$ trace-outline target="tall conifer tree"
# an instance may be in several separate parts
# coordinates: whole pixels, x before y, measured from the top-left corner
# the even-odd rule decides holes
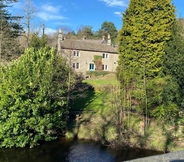
[[[21,17],[17,16],[12,16],[8,11],[8,7],[10,7],[9,5],[15,2],[18,2],[15,0],[2,0],[0,3],[0,59],[1,61],[4,60],[8,61],[11,60],[21,54],[20,47],[19,49],[19,44],[17,39],[20,34],[21,30],[22,30],[21,26],[17,23],[18,21]]]
[[[165,42],[169,40],[171,35],[171,27],[175,19],[175,13],[174,15],[175,10],[174,6],[171,4],[171,0],[139,0],[140,1],[135,0],[131,0],[128,8],[123,16],[123,26],[119,33],[119,51],[120,57],[119,66],[126,65],[126,68],[140,68],[145,64],[147,71],[147,75],[153,77],[157,76],[161,70],[162,64],[162,58],[164,54],[164,46]]]
[[[152,94],[148,93],[149,85],[155,85],[154,81],[160,76],[162,75],[163,62],[163,58],[165,54],[165,50],[164,47],[166,42],[170,40],[171,36],[171,29],[174,22],[176,18],[175,13],[175,7],[171,4],[171,0],[134,0],[130,0],[129,6],[123,15],[123,24],[122,28],[119,33],[119,62],[117,70],[117,76],[122,86],[123,92],[127,94],[121,95],[124,96],[123,102],[127,99],[126,95],[132,93],[132,101],[140,106],[144,110],[144,114],[148,114],[148,107],[152,106],[154,105],[149,105],[152,101],[155,96],[147,96]],[[161,92],[152,92],[156,95]]]
[[[166,53],[164,61],[164,70],[163,68],[164,75],[169,76],[172,78],[176,85],[177,84],[178,86],[177,92],[181,95],[174,100],[178,105],[180,108],[184,108],[184,101],[183,97],[184,93],[184,81],[183,83],[184,77],[184,26],[183,21],[184,19],[178,19],[173,26],[172,31],[171,39],[166,45],[166,50],[165,48]],[[174,90],[175,89],[172,89],[172,93]],[[171,99],[171,96],[170,97]]]

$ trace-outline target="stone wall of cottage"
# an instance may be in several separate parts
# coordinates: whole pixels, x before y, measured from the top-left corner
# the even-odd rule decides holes
[[[61,56],[66,57],[68,62],[68,64],[69,62],[72,68],[74,62],[75,63],[79,63],[79,68],[77,69],[76,67],[75,70],[76,72],[85,75],[87,71],[90,71],[90,64],[95,64],[94,61],[94,56],[96,55],[103,56],[103,53],[105,57],[103,58],[102,59],[102,63],[104,66],[104,71],[115,72],[118,64],[117,62],[118,58],[118,54],[106,53],[101,52],[87,51],[78,50],[79,51],[79,55],[77,56],[73,56],[73,51],[71,50],[66,50],[66,49],[61,51]],[[76,51],[78,51],[77,50],[73,50]]]

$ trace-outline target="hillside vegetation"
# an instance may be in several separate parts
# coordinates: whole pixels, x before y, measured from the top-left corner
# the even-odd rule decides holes
[[[87,89],[85,93],[85,97],[80,98],[76,99],[71,111],[76,111],[76,117],[73,123],[69,123],[71,124],[67,133],[66,132],[66,137],[71,138],[87,139],[92,140],[99,141],[104,144],[116,148],[124,146],[141,148],[154,149],[152,150],[171,151],[181,149],[183,145],[182,141],[183,139],[182,127],[175,127],[172,125],[164,125],[160,120],[150,119],[150,126],[146,128],[144,126],[144,116],[135,111],[135,109],[130,110],[126,110],[126,112],[121,112],[120,87],[116,79],[115,74],[110,74],[100,77],[94,77],[90,79],[82,81],[85,84],[91,85],[95,89]],[[120,118],[124,114],[125,118]]]

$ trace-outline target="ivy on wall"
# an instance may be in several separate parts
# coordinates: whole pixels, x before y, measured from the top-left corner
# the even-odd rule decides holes
[[[94,61],[96,68],[97,72],[98,71],[102,70],[102,56],[98,55],[94,55]]]

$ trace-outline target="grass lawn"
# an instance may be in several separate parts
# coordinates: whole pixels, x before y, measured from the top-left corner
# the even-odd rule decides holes
[[[113,98],[111,91],[112,87],[116,87],[118,86],[118,82],[116,78],[115,74],[112,74],[101,77],[98,77],[91,79],[84,80],[83,83],[89,85],[93,86],[94,87],[93,91],[92,89],[84,91],[81,92],[85,94],[80,96],[83,96],[81,97],[77,97],[74,102],[72,110],[96,113],[98,114],[104,112],[104,113],[109,110],[112,106],[110,102],[111,99],[112,101],[112,96]]]
[[[106,75],[102,77],[97,77],[90,79],[85,80],[82,82],[89,84],[90,84],[95,87],[95,86],[108,85],[118,85],[119,84],[116,78],[115,74],[110,74]]]

